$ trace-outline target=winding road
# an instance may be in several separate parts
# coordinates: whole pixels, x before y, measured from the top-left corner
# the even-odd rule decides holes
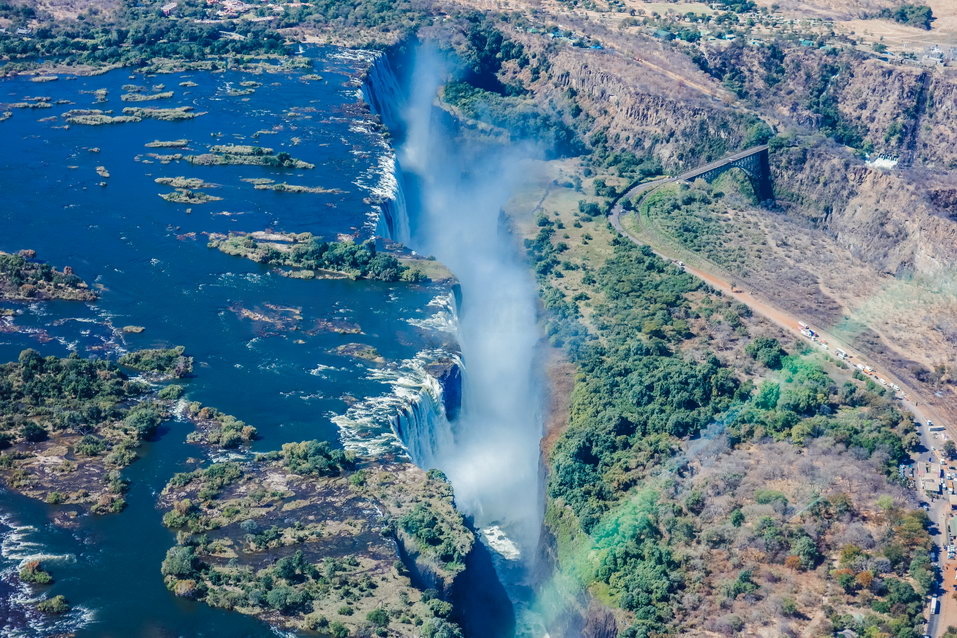
[[[660,257],[673,261],[687,257],[674,247],[649,243],[650,236],[641,238],[623,226],[622,218],[626,213],[622,205],[624,198],[630,198],[637,211],[639,201],[653,191],[668,184],[693,180],[707,172],[766,149],[765,146],[751,148],[676,176],[631,184],[613,201],[608,215],[610,224],[619,234],[640,245],[647,245]],[[699,278],[713,288],[747,306],[756,314],[762,316],[788,332],[805,339],[798,317],[749,291],[739,289],[732,284],[730,279],[720,274],[721,269],[696,254],[696,260],[706,267],[682,264],[685,271]],[[930,407],[919,391],[907,385],[890,372],[874,367],[872,374],[901,387],[901,406],[911,413],[920,426],[922,440],[930,451],[932,437],[927,428],[928,420],[944,426],[952,439],[957,440],[955,424],[951,419]],[[936,638],[946,629],[948,620],[957,620],[957,600],[948,594],[947,587],[953,583],[947,576],[956,575],[957,561],[947,561],[940,564],[943,577],[942,589],[938,594],[940,602],[940,613],[930,615],[925,634]],[[946,556],[947,528],[950,507],[947,501],[933,501],[929,514],[938,531],[933,538],[941,557]],[[867,359],[844,341],[815,326],[814,331],[832,348],[840,348],[848,354],[850,359],[858,363],[868,363]],[[925,499],[918,487],[918,499]]]
[[[622,219],[626,212],[621,203],[625,198],[630,198],[637,209],[638,200],[664,185],[692,180],[707,172],[765,150],[768,146],[757,146],[672,177],[662,178],[650,181],[633,183],[614,200],[608,215],[610,223],[618,233],[639,245],[649,245],[656,254],[663,258],[673,261],[688,257],[672,247],[650,244],[649,237],[639,237],[623,226]],[[757,296],[754,292],[742,290],[732,285],[732,280],[721,273],[721,269],[699,255],[694,255],[695,261],[704,265],[683,264],[683,268],[719,291],[750,307],[754,313],[761,315],[791,333],[803,338],[799,317],[776,306],[765,298]],[[930,407],[920,391],[908,385],[891,372],[878,369],[850,344],[823,329],[814,326],[815,331],[823,341],[848,353],[850,359],[860,363],[868,363],[874,370],[873,376],[879,376],[901,388],[902,403],[921,423],[930,420],[946,427],[949,435],[957,441],[957,427],[949,415],[945,415]]]

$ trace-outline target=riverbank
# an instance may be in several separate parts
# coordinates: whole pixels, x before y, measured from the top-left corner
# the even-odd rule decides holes
[[[359,447],[379,438],[388,445],[377,450],[395,471],[425,475],[407,462],[397,423],[431,418],[430,410],[459,409],[462,380],[452,331],[454,281],[409,283],[366,279],[298,279],[280,276],[262,265],[208,249],[201,236],[259,229],[334,238],[349,237],[358,246],[373,235],[394,202],[384,161],[389,158],[381,132],[356,100],[355,87],[364,64],[349,52],[315,50],[312,73],[274,76],[275,90],[233,96],[230,87],[252,80],[237,71],[178,73],[163,79],[176,88],[171,101],[207,114],[177,121],[149,118],[115,127],[60,127],[67,111],[91,105],[121,113],[126,85],[151,86],[150,80],[121,71],[45,84],[50,106],[39,121],[19,111],[3,124],[19,162],[3,171],[8,204],[0,215],[11,249],[33,245],[54,264],[72,263],[101,294],[95,304],[71,304],[65,301],[9,304],[11,331],[3,331],[0,354],[10,360],[31,343],[42,354],[120,359],[128,350],[152,349],[183,342],[192,358],[193,376],[175,382],[195,409],[160,420],[153,440],[137,450],[141,458],[123,470],[126,508],[116,516],[71,516],[68,531],[56,526],[67,506],[34,502],[5,491],[16,524],[35,527],[39,551],[73,556],[49,565],[56,579],[42,595],[64,595],[77,610],[59,618],[58,629],[89,637],[106,631],[135,635],[157,631],[206,635],[256,635],[269,629],[255,618],[175,596],[166,589],[160,569],[167,548],[178,543],[156,508],[156,498],[173,475],[208,466],[208,456],[239,459],[314,438]],[[227,155],[238,146],[266,147],[255,140],[268,133],[274,156],[284,153],[316,168],[294,163],[215,165],[165,163],[142,152],[159,144],[180,149],[204,138]],[[143,193],[156,193],[156,184],[216,186],[217,201],[190,209]],[[42,177],[59,183],[40,216],[30,203]],[[441,265],[404,250],[394,258],[405,268],[420,263],[440,279]],[[392,557],[381,565],[391,571],[398,552],[371,517],[368,531]],[[308,193],[254,188],[249,181],[302,185]],[[435,584],[424,568],[419,580],[403,575],[416,596]],[[36,85],[20,78],[5,81],[12,95],[29,95]],[[125,359],[152,374],[155,356]],[[4,555],[2,569],[18,569],[18,557]],[[357,612],[348,620],[356,625],[376,622]],[[1,603],[19,611],[23,605],[10,597]],[[469,566],[489,560],[468,552]],[[390,504],[387,493],[398,486],[383,486],[379,498]],[[422,396],[410,392],[410,378],[421,385]],[[492,617],[470,601],[477,617]],[[277,557],[265,550],[254,561]],[[454,597],[470,589],[456,583]],[[375,360],[350,355],[375,352]],[[494,594],[494,581],[481,586]],[[107,178],[110,186],[91,188]],[[35,160],[45,171],[29,169]]]

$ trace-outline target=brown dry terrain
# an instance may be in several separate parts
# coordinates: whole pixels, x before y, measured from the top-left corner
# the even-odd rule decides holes
[[[867,571],[870,551],[850,560],[834,554],[817,569],[801,570],[794,565],[781,567],[765,564],[776,550],[774,539],[761,531],[796,524],[813,534],[820,545],[874,549],[892,535],[900,520],[892,508],[916,505],[907,489],[889,487],[878,463],[856,460],[852,454],[815,442],[804,451],[785,443],[757,445],[728,452],[716,443],[703,447],[691,463],[689,475],[675,482],[673,497],[678,500],[701,494],[702,502],[695,507],[702,532],[689,551],[697,580],[684,596],[683,604],[689,617],[695,619],[688,629],[694,635],[713,636],[744,635],[765,637],[831,634],[823,609],[829,606],[852,614],[868,593],[847,594],[826,578],[827,571],[836,567]],[[752,591],[735,597],[724,593],[744,569],[750,573]],[[735,510],[741,512],[742,522],[736,526],[728,521]]]
[[[12,5],[32,7],[39,13],[48,14],[57,20],[75,19],[82,14],[85,14],[107,19],[114,15],[122,5],[121,0],[13,0]]]
[[[728,251],[760,247],[733,275],[782,309],[848,340],[852,346],[914,387],[943,413],[957,409],[957,397],[951,379],[957,366],[957,287],[957,70],[884,60],[836,35],[831,39],[839,52],[781,42],[779,60],[767,47],[703,39],[695,45],[652,37],[650,26],[621,27],[617,22],[629,12],[586,10],[559,3],[513,0],[491,3],[477,0],[469,6],[514,10],[526,20],[500,24],[505,33],[524,45],[533,61],[547,58],[548,72],[533,80],[527,70],[506,65],[505,75],[530,87],[539,103],[560,104],[570,92],[590,124],[583,134],[604,133],[610,147],[656,157],[671,174],[744,147],[749,127],[758,117],[796,140],[774,149],[771,162],[777,205],[774,211],[746,205],[726,221],[737,230],[728,237]],[[522,205],[529,225],[538,211],[571,211],[594,192],[582,166],[567,162],[530,186]],[[899,5],[889,0],[848,1],[775,2],[787,18],[829,18],[838,33],[848,21]],[[862,146],[900,161],[899,165],[881,168],[819,135],[826,109],[833,107],[841,124],[859,132]],[[949,39],[957,10],[953,3],[933,2],[937,20],[930,31],[901,26],[889,20],[869,20],[867,25],[906,31],[926,46]],[[585,243],[569,218],[562,234],[590,255],[606,243],[591,230],[596,241]],[[601,43],[602,49],[583,48],[545,33],[554,26]],[[583,271],[570,271],[557,285],[577,295]],[[741,88],[736,96],[720,78],[730,72],[740,73]],[[668,12],[657,3],[630,3],[647,14]],[[608,184],[620,184],[615,174],[592,167]],[[673,20],[697,5],[674,3]],[[557,186],[575,180],[584,185],[576,191]],[[707,67],[692,62],[691,54],[699,55]]]

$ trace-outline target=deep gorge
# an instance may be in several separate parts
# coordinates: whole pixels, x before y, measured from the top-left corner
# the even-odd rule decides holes
[[[367,100],[379,115],[396,143],[396,192],[393,201],[382,208],[395,239],[406,238],[409,247],[437,258],[457,276],[455,317],[456,335],[462,350],[462,363],[446,368],[440,384],[425,392],[395,422],[395,429],[416,464],[441,469],[454,484],[456,502],[494,552],[498,571],[517,609],[519,630],[540,634],[526,614],[532,598],[529,578],[535,567],[542,524],[543,501],[539,446],[542,430],[542,375],[537,358],[539,335],[536,310],[537,291],[530,272],[500,213],[516,182],[520,162],[534,153],[532,148],[509,148],[459,136],[456,122],[433,105],[438,87],[448,74],[447,61],[428,45],[377,56],[363,85]]]

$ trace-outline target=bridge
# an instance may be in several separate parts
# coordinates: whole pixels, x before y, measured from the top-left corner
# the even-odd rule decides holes
[[[609,214],[614,218],[621,215],[620,203],[624,198],[642,195],[669,183],[693,181],[700,178],[710,183],[714,182],[720,176],[733,168],[739,168],[747,174],[757,197],[762,202],[773,199],[773,191],[770,177],[769,150],[768,145],[758,145],[688,171],[677,176],[649,181],[631,183],[612,203]]]
[[[711,183],[732,168],[738,168],[744,171],[751,181],[759,202],[764,202],[773,198],[773,192],[771,187],[768,151],[769,147],[762,144],[705,165],[680,175],[676,179],[682,181],[692,181],[699,178]]]

